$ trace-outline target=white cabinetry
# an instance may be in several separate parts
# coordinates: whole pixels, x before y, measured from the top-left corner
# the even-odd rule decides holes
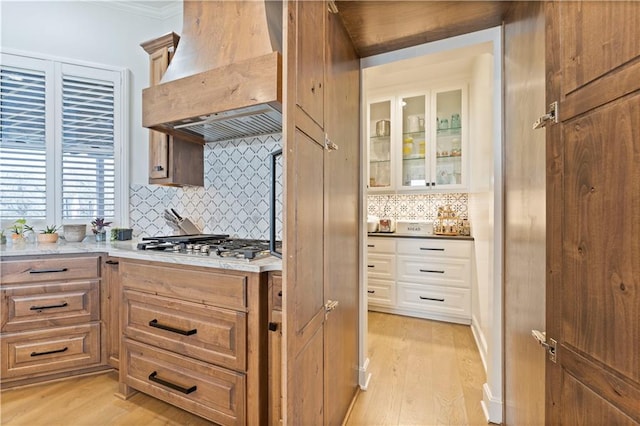
[[[368,237],[368,295],[369,309],[384,312],[468,324],[471,318],[471,257],[472,241],[463,240],[426,239],[383,237]]]
[[[366,123],[368,147],[368,192],[444,190],[463,190],[467,185],[467,149],[466,144],[467,100],[464,84],[444,89],[427,89],[417,92],[398,92],[385,97],[374,98],[368,103]]]

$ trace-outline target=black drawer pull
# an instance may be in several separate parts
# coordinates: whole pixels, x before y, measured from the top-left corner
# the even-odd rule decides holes
[[[370,268],[375,268],[375,265],[367,265],[369,269]]]
[[[278,323],[274,322],[270,322],[269,321],[268,326],[269,331],[277,331],[278,327]]]
[[[370,294],[374,294],[375,292],[375,290],[368,290],[369,295]]]
[[[280,290],[277,295],[278,297],[282,297],[283,293],[282,294],[282,290]]]
[[[49,273],[53,273],[64,272],[68,271],[68,268],[60,268],[56,269],[38,269],[30,270],[29,273],[32,274]]]
[[[445,251],[445,249],[443,248],[432,248],[420,247],[420,250],[427,251]]]
[[[429,273],[436,273],[443,274],[446,272],[442,270],[435,270],[419,269],[420,272]]]
[[[373,244],[368,244],[367,247],[370,248],[375,248],[375,245]]]
[[[36,306],[32,306],[31,305],[30,310],[36,310],[36,311],[48,309],[61,308],[68,306],[68,303],[66,302],[62,302],[64,303],[56,305]]]
[[[119,265],[119,261],[107,260],[105,263],[109,265]]]
[[[148,377],[149,380],[185,394],[189,394],[197,390],[197,386],[196,385],[186,388],[180,386],[169,382],[164,380],[157,377],[157,371],[153,371]]]
[[[446,300],[443,298],[432,298],[420,296],[418,297],[422,300],[427,300],[440,302],[444,302]]]
[[[56,350],[47,351],[43,352],[33,352],[29,355],[32,357],[33,357],[52,354],[56,353],[60,353],[64,352],[68,350],[68,347],[64,347],[64,348]]]
[[[148,325],[152,327],[161,329],[179,334],[186,336],[190,336],[195,334],[197,333],[197,329],[187,330],[182,330],[165,325],[161,324],[159,324],[157,319],[150,320]]]

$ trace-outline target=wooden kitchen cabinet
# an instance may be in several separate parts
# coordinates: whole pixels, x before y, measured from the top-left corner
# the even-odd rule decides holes
[[[367,254],[368,310],[467,324],[471,323],[471,253],[474,242],[467,240],[453,240],[418,238],[369,237]]]
[[[177,186],[187,185],[192,186],[204,186],[204,148],[201,144],[190,142],[149,129],[149,184],[155,184]],[[170,62],[180,37],[175,33],[171,32],[159,38],[147,41],[141,44],[144,50],[149,54],[150,66],[150,86],[159,84]]]
[[[1,310],[0,341],[0,381],[2,388],[6,388],[108,369],[104,362],[102,324],[100,305],[100,256],[94,254],[86,255],[71,255],[31,256],[10,257],[2,259],[0,274],[0,306]]]
[[[269,385],[269,425],[282,425],[282,342],[282,272],[271,272],[268,279],[269,285],[269,338],[269,371],[268,375]]]
[[[266,424],[268,414],[267,377],[268,359],[267,332],[269,296],[266,274],[251,273],[127,259],[120,259],[119,267],[122,303],[121,330],[123,334],[120,364],[120,395],[126,399],[138,390],[222,425]]]
[[[102,258],[102,290],[101,301],[105,339],[105,345],[106,361],[108,365],[116,369],[119,368],[120,342],[121,338],[120,315],[121,298],[120,293],[119,270],[119,259],[111,256],[106,256]]]

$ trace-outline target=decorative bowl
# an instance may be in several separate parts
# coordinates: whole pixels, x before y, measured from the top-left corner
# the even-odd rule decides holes
[[[64,237],[67,242],[81,242],[85,238],[87,225],[83,224],[70,224],[68,225],[63,225],[63,233]]]

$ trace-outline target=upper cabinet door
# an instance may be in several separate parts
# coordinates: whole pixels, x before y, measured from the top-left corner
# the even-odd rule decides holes
[[[462,88],[458,88],[451,90],[446,90],[434,92],[433,99],[433,108],[437,117],[433,123],[435,128],[433,132],[435,143],[435,160],[432,172],[432,187],[435,181],[435,189],[450,189],[463,188],[466,184],[467,177],[465,176],[466,170],[465,164],[467,152],[465,140],[466,130],[466,103],[465,94]]]
[[[297,72],[296,81],[298,86],[296,93],[296,104],[322,128],[324,128],[324,95],[325,77],[324,73],[325,43],[325,27],[327,6],[325,1],[299,1],[297,5],[297,40],[296,44],[297,62]]]
[[[426,93],[414,96],[400,97],[398,106],[401,135],[399,147],[401,161],[399,162],[401,171],[399,189],[417,189],[424,190],[430,182],[429,167],[430,156],[427,150],[427,128],[430,123],[427,112],[428,99]]]
[[[394,120],[392,120],[392,107],[393,103],[391,98],[369,104],[368,111],[368,122],[369,170],[369,175],[368,186],[370,191],[388,190],[392,188],[392,172],[394,169],[392,166],[393,158],[392,143]]]

